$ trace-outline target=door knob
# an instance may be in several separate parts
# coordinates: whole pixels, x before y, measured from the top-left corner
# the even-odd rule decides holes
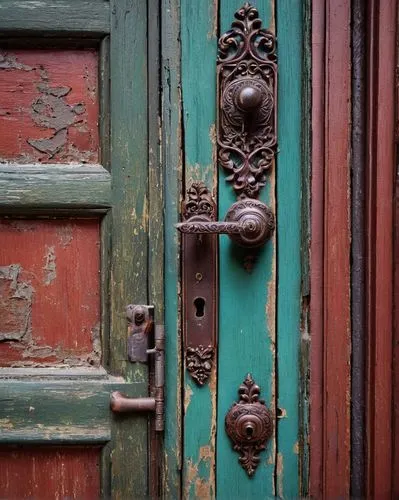
[[[238,200],[230,206],[223,221],[216,221],[216,205],[210,192],[203,182],[193,182],[188,186],[182,206],[182,221],[175,226],[182,234],[182,250],[183,340],[186,368],[195,382],[202,387],[211,376],[213,363],[217,353],[218,269],[217,234],[227,234],[234,243],[250,249],[255,249],[263,245],[272,237],[275,226],[275,217],[271,208],[257,198],[274,165],[277,142],[277,69],[276,40],[273,33],[263,27],[256,8],[246,2],[235,14],[235,19],[229,30],[222,34],[218,42],[217,75],[217,112],[216,135],[218,164],[227,172],[226,181],[230,183]],[[257,432],[252,421],[245,427],[248,435]],[[256,252],[247,251],[247,257]]]
[[[254,199],[246,199],[235,202],[229,209],[223,222],[207,220],[206,214],[191,217],[186,221],[175,225],[180,232],[188,234],[227,234],[235,242],[241,246],[255,248],[264,244],[271,236],[275,227],[275,221],[273,212],[265,204],[258,200]],[[204,192],[207,188],[202,184],[196,184],[194,188],[196,192],[201,190]],[[188,212],[183,209],[184,214]]]

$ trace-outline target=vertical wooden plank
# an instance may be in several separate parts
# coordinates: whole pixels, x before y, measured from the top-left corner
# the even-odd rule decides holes
[[[130,0],[111,0],[111,37],[110,41],[111,109],[111,159],[113,186],[113,226],[112,231],[111,302],[110,344],[112,348],[110,359],[110,369],[112,373],[122,375],[129,381],[144,381],[147,377],[147,366],[129,363],[126,354],[127,325],[125,315],[125,306],[130,303],[148,303],[147,277],[148,267],[148,170],[147,89],[147,3]],[[115,446],[111,460],[112,495],[116,498],[141,497],[147,495],[147,417],[120,417],[114,416],[115,422],[113,439]]]
[[[311,256],[311,293],[310,312],[312,343],[311,347],[310,494],[317,498],[323,495],[330,497],[345,497],[349,495],[350,460],[350,217],[350,50],[350,1],[338,2],[327,0],[324,2],[313,2],[312,61],[312,144],[312,233]]]
[[[217,1],[209,0],[198,2],[183,0],[181,4],[182,81],[184,133],[185,190],[194,181],[202,180],[214,195],[216,194],[217,175],[215,161],[216,67],[217,43]],[[216,360],[215,358],[209,382],[200,388],[192,379],[188,372],[184,370],[184,427],[187,431],[184,436],[183,491],[185,498],[215,498],[215,450],[216,428]]]
[[[367,58],[366,43],[366,4],[361,0],[353,0],[352,5],[352,248],[351,252],[352,260],[351,272],[352,340],[351,375],[351,495],[356,498],[364,497],[365,487],[365,446],[366,442],[365,425],[365,363],[366,335],[365,311],[366,305],[365,282],[365,185],[366,122],[366,62]]]
[[[309,477],[310,463],[309,444],[310,422],[310,355],[311,349],[310,326],[310,282],[311,278],[310,269],[311,221],[311,162],[312,140],[311,128],[312,92],[312,55],[311,46],[312,24],[312,0],[305,0],[303,4],[302,27],[303,44],[302,65],[302,103],[301,107],[302,113],[302,128],[301,133],[302,153],[301,212],[302,210],[301,233],[302,248],[301,255],[302,306],[301,317],[301,338],[299,367],[300,373],[299,424],[299,496],[304,497],[309,496]]]
[[[149,222],[149,273],[148,280],[149,300],[155,307],[155,323],[164,325],[164,244],[163,209],[164,205],[163,186],[163,174],[160,161],[160,36],[160,0],[149,0],[147,6],[148,40],[148,93],[149,97],[148,108],[148,149],[149,171]],[[162,434],[156,431],[151,424],[149,442],[149,496],[153,498],[160,498],[162,462]],[[150,378],[153,385],[154,375],[154,368],[152,363]]]
[[[324,351],[323,432],[324,471],[323,475],[324,483],[323,493],[328,497],[345,497],[349,495],[350,464],[350,273],[350,142],[350,33],[351,14],[349,1],[338,3],[333,0],[327,0],[326,33],[326,84],[325,167],[324,262]]]
[[[369,8],[368,85],[367,188],[366,194],[367,214],[367,275],[366,282],[367,304],[368,355],[367,448],[368,455],[367,474],[367,495],[371,497],[391,498],[393,473],[392,466],[392,432],[390,424],[392,420],[392,378],[393,256],[393,209],[394,157],[395,51],[396,1],[391,0],[384,2],[370,1]]]
[[[277,299],[277,371],[278,389],[277,404],[281,417],[277,421],[277,496],[291,498],[299,495],[298,459],[299,445],[298,439],[299,415],[299,359],[301,296],[301,129],[303,122],[301,113],[302,71],[302,0],[278,0],[276,8],[278,48],[278,138],[279,151],[276,168],[277,180],[277,230],[278,234],[277,267],[278,284]]]
[[[165,380],[167,391],[165,414],[166,422],[164,439],[165,453],[163,490],[165,498],[180,498],[181,491],[180,473],[181,469],[181,338],[178,321],[179,305],[179,236],[173,225],[179,221],[180,205],[180,184],[182,176],[181,138],[180,54],[180,0],[161,0],[161,39],[162,55],[161,66],[162,96],[162,160],[164,172],[165,199],[165,314],[167,370]]]
[[[276,444],[273,436],[264,452],[260,454],[261,462],[254,476],[250,479],[238,462],[238,455],[233,449],[230,441],[224,430],[224,418],[233,402],[237,400],[237,391],[248,372],[252,373],[254,379],[261,388],[261,396],[274,414],[275,410],[275,308],[276,286],[275,237],[262,248],[255,252],[237,247],[225,236],[220,236],[220,295],[219,336],[217,442],[217,494],[220,499],[239,498],[262,498],[275,495],[275,458]],[[242,0],[220,0],[220,30],[222,34],[229,29],[234,18],[235,11],[242,6]],[[219,190],[219,220],[223,219],[228,209],[235,200],[235,196],[230,184],[225,183],[224,174],[221,172]],[[265,27],[275,32],[274,2],[263,0],[254,2]],[[260,197],[264,201],[275,211],[275,169],[273,168]]]
[[[309,492],[312,497],[320,498],[322,494],[323,448],[323,294],[324,286],[323,263],[323,245],[324,187],[324,150],[325,146],[324,129],[324,117],[325,81],[324,67],[325,47],[325,0],[318,2],[312,2],[312,142],[311,213],[311,236],[310,285],[311,289],[310,312],[311,345],[310,358],[310,451]]]

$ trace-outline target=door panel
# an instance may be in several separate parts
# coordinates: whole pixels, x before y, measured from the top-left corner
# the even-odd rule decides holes
[[[72,366],[99,366],[101,354],[100,335],[100,285],[99,280],[100,248],[99,221],[83,220],[70,221],[60,220],[26,220],[3,220],[0,224],[0,236],[2,243],[0,250],[0,262],[2,291],[1,295],[0,334],[2,341],[0,345],[0,366],[31,366],[37,364],[41,366],[57,365]]]
[[[162,238],[161,200],[149,197],[147,65],[147,2],[119,1],[64,2],[52,2],[1,2],[0,13],[2,58],[0,62],[0,147],[1,271],[1,324],[3,340],[0,344],[2,367],[0,371],[0,442],[2,459],[8,461],[7,478],[0,489],[22,497],[69,496],[81,498],[98,498],[99,494],[109,498],[144,497],[148,492],[148,415],[118,415],[110,412],[111,391],[119,390],[129,397],[148,396],[148,364],[128,362],[126,346],[128,332],[125,309],[129,303],[149,304],[149,290],[156,291],[155,304],[162,311],[162,281],[154,285],[148,271],[149,255],[162,262],[162,244],[148,242],[151,212],[157,213],[156,231]],[[36,474],[39,467],[51,476],[46,490]],[[151,183],[160,175],[155,153]],[[158,476],[152,473],[152,489],[156,488]],[[157,123],[157,107],[150,119]],[[18,476],[26,478],[23,484],[16,484]],[[153,275],[163,274],[161,264]]]
[[[278,79],[278,153],[260,198],[270,206],[276,215],[277,227],[274,237],[257,251],[240,248],[223,235],[219,237],[219,318],[217,354],[208,383],[200,387],[190,377],[182,360],[183,409],[182,426],[166,440],[167,464],[175,465],[173,453],[180,429],[183,435],[182,485],[184,497],[263,498],[276,495],[291,497],[300,496],[299,455],[304,453],[304,440],[301,436],[299,426],[300,417],[299,398],[302,383],[299,366],[299,352],[301,341],[302,272],[301,267],[301,180],[303,111],[302,106],[303,4],[278,0],[274,2],[254,1],[264,26],[277,35]],[[236,198],[217,160],[216,127],[216,62],[218,37],[232,26],[235,11],[243,5],[239,0],[195,3],[182,0],[180,14],[181,47],[182,115],[184,130],[182,148],[184,172],[183,195],[193,181],[203,181],[218,201],[218,220],[222,220]],[[252,375],[273,415],[274,433],[260,457],[260,464],[250,479],[239,463],[239,457],[225,431],[225,417],[229,409],[238,398],[238,391],[248,372]],[[173,323],[169,331],[168,356],[176,359],[176,350],[185,339],[184,331],[172,345]],[[171,272],[167,279],[167,299],[172,306],[175,275]],[[176,487],[176,472],[168,467],[165,474],[171,489]],[[179,210],[171,199],[166,199],[166,206],[172,214]],[[177,144],[169,144],[167,154],[172,156],[179,145],[177,136]],[[167,411],[174,417],[179,408],[174,405]],[[179,169],[168,174],[179,180]],[[179,391],[179,382],[173,382],[170,376],[170,383]],[[308,340],[304,329],[304,350]],[[169,26],[175,27],[175,16]],[[181,375],[177,364],[176,376]]]
[[[20,164],[29,163],[62,163],[66,162],[97,163],[99,159],[98,114],[98,51],[93,49],[79,50],[11,50],[0,52],[0,63],[2,78],[0,82],[0,99],[2,110],[0,117],[0,133],[3,138],[0,153],[0,161],[12,160]]]

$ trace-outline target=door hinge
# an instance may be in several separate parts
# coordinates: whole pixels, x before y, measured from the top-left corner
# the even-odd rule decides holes
[[[128,328],[129,334],[127,342],[127,353],[129,361],[133,363],[139,362],[143,363],[147,363],[150,355],[152,359],[153,374],[150,386],[150,397],[134,398],[129,397],[118,391],[111,392],[111,407],[112,411],[117,413],[138,412],[154,412],[154,429],[157,431],[164,431],[164,380],[165,358],[165,338],[164,325],[156,325],[154,322],[154,306],[140,305],[129,305],[126,310],[129,327]],[[151,338],[154,338],[154,347],[149,349],[148,345]]]

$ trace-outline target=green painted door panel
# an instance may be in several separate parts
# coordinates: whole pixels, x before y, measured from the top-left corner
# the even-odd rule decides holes
[[[101,367],[94,369],[0,368],[0,422],[9,424],[0,426],[0,445],[101,446],[101,491],[104,498],[144,498],[154,489],[148,478],[148,443],[150,434],[147,415],[114,415],[110,409],[110,395],[113,390],[119,390],[132,397],[148,396],[148,367],[144,364],[131,364],[126,357],[127,324],[124,309],[130,303],[155,305],[159,322],[163,313],[163,226],[162,199],[157,192],[161,187],[157,136],[149,137],[149,130],[158,130],[158,97],[149,102],[149,84],[158,92],[157,66],[147,60],[149,52],[158,55],[158,2],[132,0],[46,1],[6,1],[0,5],[0,43],[9,48],[16,44],[27,50],[38,47],[50,50],[88,47],[99,52],[99,93],[93,97],[99,102],[100,165],[86,165],[81,172],[65,164],[58,164],[45,171],[46,165],[3,166],[0,172],[0,211],[2,216],[95,218],[101,221],[101,328],[102,353]],[[152,11],[152,24],[147,27],[147,10]]]
[[[196,385],[184,369],[182,334],[178,327],[180,305],[176,298],[178,287],[178,266],[174,263],[170,276],[166,275],[166,311],[170,326],[167,348],[173,364],[168,364],[171,404],[168,408],[167,434],[165,443],[168,466],[165,471],[166,496],[171,499],[174,493],[185,498],[211,498],[232,499],[281,497],[294,499],[300,495],[303,453],[300,429],[300,410],[306,402],[300,401],[300,383],[299,351],[301,344],[301,224],[302,142],[304,133],[302,99],[302,66],[304,39],[304,5],[298,0],[258,0],[251,3],[257,7],[263,26],[276,34],[278,63],[278,150],[272,171],[259,198],[269,205],[276,215],[277,225],[273,238],[262,248],[256,251],[236,247],[225,235],[219,236],[219,309],[218,354],[209,382],[203,388]],[[178,107],[169,104],[170,115],[175,119],[175,129],[184,131],[183,135],[174,137],[175,142],[166,145],[168,155],[175,155],[173,167],[179,170],[167,173],[172,191],[166,190],[166,210],[171,216],[166,226],[171,232],[169,248],[178,251],[178,241],[171,224],[179,219],[180,206],[172,197],[176,195],[176,184],[181,186],[181,197],[192,181],[202,180],[218,200],[218,217],[221,221],[236,197],[216,159],[216,62],[218,37],[230,28],[236,11],[245,2],[237,0],[181,0],[181,2],[164,2],[163,6],[172,17],[169,21],[169,33],[181,55],[174,67],[174,77],[181,80]],[[261,397],[273,413],[275,425],[273,436],[260,456],[260,463],[253,477],[249,478],[238,462],[239,455],[233,449],[224,427],[225,416],[234,401],[238,400],[238,388],[249,372],[261,389]],[[182,450],[177,460],[175,449]],[[163,52],[170,55],[169,46]]]

